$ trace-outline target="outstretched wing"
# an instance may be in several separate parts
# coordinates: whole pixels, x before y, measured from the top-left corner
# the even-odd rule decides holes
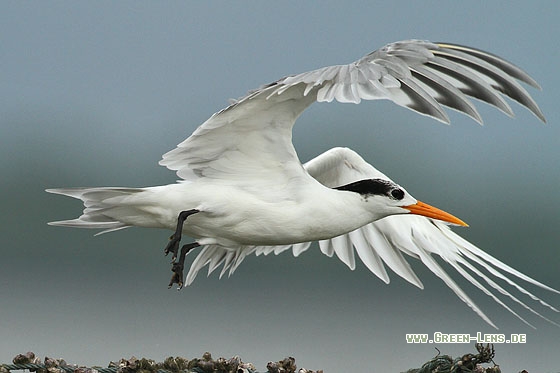
[[[351,269],[355,269],[355,252],[368,269],[386,283],[390,283],[385,265],[403,278],[420,288],[424,287],[405,258],[404,254],[420,260],[425,265],[437,276],[442,279],[455,294],[489,324],[497,328],[494,324],[476,304],[446,272],[433,256],[438,256],[471,283],[525,323],[532,326],[512,308],[501,299],[508,298],[519,306],[555,325],[559,325],[542,315],[527,303],[533,302],[542,307],[558,312],[558,310],[536,296],[515,281],[520,280],[558,294],[559,292],[521,273],[481,250],[452,231],[445,223],[416,215],[397,215],[387,217],[369,224],[347,234],[319,242],[320,250],[329,257],[335,255]],[[369,178],[383,177],[384,175],[364,160],[358,154],[347,148],[335,148],[324,153],[304,165],[309,174],[328,187],[334,187]],[[244,247],[233,250],[217,246],[205,246],[195,259],[187,276],[186,285],[190,284],[202,268],[208,265],[208,274],[223,265],[220,277],[226,273],[232,274],[246,256],[254,253],[258,255],[278,254],[291,249],[296,257],[311,246],[309,242],[284,246]],[[499,284],[496,280],[507,283],[505,287]]]
[[[288,178],[301,176],[302,168],[291,141],[292,128],[298,116],[313,102],[333,101],[358,103],[362,100],[389,99],[397,104],[448,123],[449,119],[442,106],[447,106],[464,113],[479,122],[483,122],[469,96],[485,101],[511,116],[513,112],[502,96],[506,95],[525,106],[544,122],[544,117],[536,103],[518,81],[524,82],[538,88],[538,84],[519,68],[496,56],[476,49],[445,43],[411,40],[390,44],[350,64],[332,66],[284,78],[255,90],[228,107],[216,113],[204,123],[188,138],[168,153],[164,154],[160,164],[176,171],[179,177],[190,180],[200,177],[243,181],[252,175],[258,175],[261,180],[267,177],[277,180],[281,177]]]

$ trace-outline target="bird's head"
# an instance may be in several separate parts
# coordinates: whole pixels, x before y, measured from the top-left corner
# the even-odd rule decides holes
[[[361,180],[335,188],[339,190],[353,192],[359,194],[377,219],[392,215],[403,214],[415,214],[447,222],[453,224],[467,227],[466,223],[454,216],[444,211],[417,200],[409,194],[406,190],[383,175],[384,177]]]

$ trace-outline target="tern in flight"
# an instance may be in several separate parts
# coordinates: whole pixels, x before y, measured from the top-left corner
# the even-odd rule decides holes
[[[329,257],[335,254],[351,269],[355,269],[355,251],[369,270],[386,283],[390,280],[384,265],[420,289],[424,287],[402,254],[419,259],[485,321],[496,328],[492,322],[441,267],[431,254],[438,255],[470,282],[524,322],[529,324],[495,294],[497,293],[529,311],[555,324],[518,298],[525,296],[542,307],[559,311],[510,279],[516,278],[555,293],[559,292],[519,272],[476,247],[453,232],[448,225],[466,225],[463,221],[447,213],[415,199],[404,189],[348,148],[333,148],[302,165],[292,143],[292,128],[299,115],[314,102],[358,103],[362,100],[388,99],[397,104],[448,124],[449,118],[442,106],[457,110],[483,123],[469,96],[495,106],[510,117],[514,114],[503,96],[507,96],[526,107],[544,122],[545,118],[536,103],[519,82],[538,88],[538,84],[521,69],[499,57],[480,50],[453,44],[410,40],[390,44],[350,64],[327,67],[283,78],[254,90],[213,115],[174,149],[163,155],[160,164],[176,172],[181,180],[175,184],[143,188],[109,187],[49,189],[50,192],[81,199],[86,207],[78,219],[52,222],[51,225],[103,229],[102,233],[134,226],[165,228],[175,231],[163,252],[172,254],[172,278],[170,284],[190,285],[203,267],[208,266],[208,274],[221,266],[221,275],[233,273],[247,255],[278,253],[291,249],[295,257],[310,247],[311,242],[318,241],[320,250]],[[201,246],[185,279],[183,275],[185,256],[191,249]],[[195,240],[179,248],[182,234]]]

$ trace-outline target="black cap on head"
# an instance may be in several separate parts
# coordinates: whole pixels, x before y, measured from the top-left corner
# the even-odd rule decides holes
[[[381,195],[388,196],[394,199],[400,200],[404,198],[405,194],[403,190],[398,187],[398,185],[387,180],[379,179],[364,179],[348,184],[334,188],[338,190],[351,191],[365,196],[368,195]]]

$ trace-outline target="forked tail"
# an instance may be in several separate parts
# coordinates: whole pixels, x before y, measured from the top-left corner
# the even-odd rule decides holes
[[[138,216],[138,209],[126,201],[128,201],[132,195],[143,191],[143,189],[137,188],[111,187],[96,187],[94,188],[69,188],[47,189],[46,192],[72,197],[83,201],[85,208],[81,216],[75,219],[51,222],[47,223],[50,225],[80,228],[103,229],[99,234],[105,233],[129,227],[132,225],[122,221],[129,217]]]

